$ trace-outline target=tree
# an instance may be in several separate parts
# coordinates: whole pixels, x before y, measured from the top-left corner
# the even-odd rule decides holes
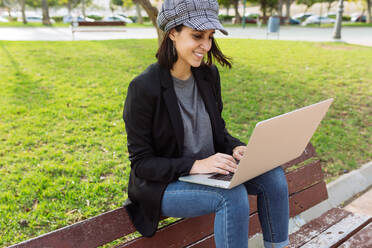
[[[115,9],[115,5],[116,6],[122,7],[124,3],[123,0],[110,0],[110,8],[113,13]]]
[[[158,28],[157,23],[157,21],[158,9],[151,4],[149,0],[137,0],[138,2],[146,12],[155,28],[156,28],[158,36],[158,44],[160,45],[164,36],[164,32]]]
[[[316,3],[317,2],[319,1],[315,0],[296,0],[296,3],[299,4],[304,4],[306,7],[304,11],[306,13],[310,7]]]
[[[239,0],[232,0],[232,3],[234,7],[235,13],[235,23],[241,23],[242,19],[242,18],[238,10],[239,4]]]
[[[15,8],[17,4],[16,0],[2,0],[2,4],[4,5],[8,12],[8,17],[10,21],[12,18],[11,13],[11,9]]]
[[[372,12],[371,14],[372,10],[371,12],[372,4],[372,0],[366,0],[367,4],[367,9],[368,15],[367,13],[367,18],[366,22],[368,23],[372,23]]]
[[[142,16],[140,4],[138,0],[132,0],[136,6],[137,20],[138,23],[143,24],[143,18]]]
[[[232,3],[232,1],[230,0],[218,0],[219,7],[220,6],[222,6],[226,8],[227,10],[227,15],[229,15],[229,10]]]
[[[21,7],[22,18],[23,24],[27,24],[27,21],[25,11],[26,7],[25,9],[25,0],[19,0],[19,3]]]
[[[49,9],[48,2],[47,0],[42,0],[42,23],[45,25],[51,25],[49,13]]]

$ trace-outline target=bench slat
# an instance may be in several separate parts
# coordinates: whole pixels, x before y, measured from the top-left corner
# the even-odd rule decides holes
[[[324,181],[319,183],[318,183],[307,189],[290,196],[290,217],[293,217],[312,207],[321,202],[327,199],[328,199],[328,194],[325,182]]]
[[[79,26],[125,26],[126,24],[126,22],[122,21],[96,21],[92,22],[84,21],[80,21],[78,22],[74,22]]]
[[[316,156],[316,152],[315,149],[311,143],[310,144],[309,142],[304,151],[299,157],[292,160],[280,166],[284,169],[286,169],[294,165],[302,162],[312,157],[314,157]]]
[[[110,242],[135,231],[137,231],[132,224],[126,211],[124,208],[119,208],[91,218],[57,230],[23,242],[10,247],[24,248],[38,248],[43,247],[64,248],[68,247],[73,248],[87,248],[96,247]]]
[[[292,248],[300,247],[327,229],[331,226],[337,223],[344,218],[351,214],[351,213],[342,209],[338,208],[334,208],[329,210],[325,213],[321,215],[321,216],[302,226],[297,232],[293,233],[289,236],[290,243],[289,247]]]
[[[302,167],[290,172],[286,175],[288,186],[289,194],[291,195],[302,190],[322,181],[323,181],[324,177],[321,167],[320,161],[319,160],[312,163],[310,163]]]
[[[169,225],[157,231],[155,235],[151,238],[141,237],[121,245],[117,246],[117,248],[137,248],[150,247],[154,248],[175,247],[184,247],[191,244],[195,242],[195,240],[199,240],[213,233],[213,226],[214,214],[211,214],[192,218],[183,219],[175,223]]]
[[[345,242],[340,245],[339,248],[350,248],[354,247],[361,248],[371,248],[372,246],[372,223],[371,223],[365,227],[361,230],[359,231],[349,239]]]
[[[352,235],[358,231],[366,225],[371,217],[363,215],[354,214],[350,214],[344,218],[334,225],[327,229],[315,238],[303,245],[302,248],[311,248],[315,247],[320,248],[338,247],[339,244]]]

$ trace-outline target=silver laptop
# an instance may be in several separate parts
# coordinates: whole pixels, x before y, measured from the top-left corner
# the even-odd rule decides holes
[[[232,188],[270,170],[294,159],[301,155],[309,142],[313,134],[326,113],[333,100],[332,98],[307,106],[279,116],[257,123],[253,131],[247,146],[243,157],[239,163],[237,171],[233,174],[227,175],[215,174],[198,174],[181,177],[178,179],[181,181],[206,185],[223,188]]]

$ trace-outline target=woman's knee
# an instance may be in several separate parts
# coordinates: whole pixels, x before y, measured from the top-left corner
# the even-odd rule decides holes
[[[249,205],[248,194],[245,187],[242,184],[231,189],[223,190],[222,196],[223,198],[224,204],[234,208],[245,209],[249,212]]]

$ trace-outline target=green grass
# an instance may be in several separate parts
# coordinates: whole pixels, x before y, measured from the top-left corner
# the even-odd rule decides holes
[[[130,171],[122,113],[123,104],[129,82],[155,60],[154,56],[157,44],[156,40],[116,40],[112,41],[39,42],[18,42],[0,41],[0,243],[0,247],[16,243],[78,221],[121,206],[126,198],[127,181]],[[347,171],[355,169],[371,159],[372,109],[372,85],[371,48],[335,43],[314,43],[279,41],[240,40],[222,39],[219,45],[225,53],[234,58],[233,70],[220,68],[224,103],[224,117],[231,133],[246,142],[256,122],[330,97],[335,97],[335,102],[312,139],[322,163],[328,182]]]
[[[49,26],[48,25],[44,25],[41,23],[31,23],[23,24],[23,22],[10,22],[6,23],[0,22],[0,28],[3,27],[69,27],[70,25],[71,24],[61,23],[56,23]]]
[[[21,22],[10,22],[6,23],[0,22],[0,28],[3,27],[70,27],[70,24],[68,23],[60,23],[58,22],[50,26],[44,25],[41,23],[30,23],[24,24]],[[153,27],[152,23],[151,22],[147,22],[143,24],[133,23],[131,23],[126,25],[127,28],[138,28],[149,27]]]
[[[347,22],[342,22],[342,26],[345,27],[372,27],[372,23],[363,23],[357,22],[359,23]],[[326,28],[330,28],[334,27],[334,24],[320,24],[322,25],[316,24],[310,24],[305,26],[306,27],[310,27],[314,28],[315,27]]]

